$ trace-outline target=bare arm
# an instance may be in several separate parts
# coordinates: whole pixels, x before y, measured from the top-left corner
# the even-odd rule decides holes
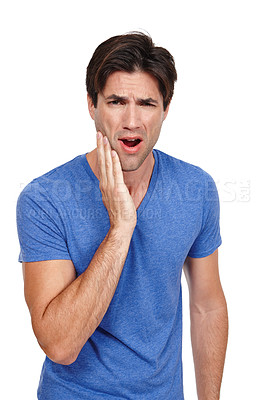
[[[40,345],[50,359],[58,363],[69,364],[75,361],[82,347],[100,323],[111,301],[117,286],[124,264],[136,222],[136,210],[132,199],[123,181],[123,176],[118,157],[116,153],[111,154],[109,143],[104,144],[101,134],[98,140],[98,155],[100,175],[100,185],[104,203],[108,211],[110,220],[110,230],[94,255],[91,262],[85,272],[76,279],[73,263],[69,260],[57,260],[29,263],[24,264],[25,296],[31,315],[34,332]]]
[[[188,282],[190,297],[191,331],[191,336],[197,386],[198,400],[219,400],[220,396],[220,390],[223,372],[228,334],[228,321],[226,300],[221,286],[218,269],[218,249],[214,253],[207,257],[201,258],[192,258],[188,257],[184,266],[184,271]]]

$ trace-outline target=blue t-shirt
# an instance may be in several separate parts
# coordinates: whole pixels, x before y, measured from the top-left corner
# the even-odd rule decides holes
[[[210,255],[221,243],[219,224],[219,200],[215,184],[211,177],[200,168],[174,158],[158,150],[153,150],[155,161],[153,172],[147,192],[137,211],[137,222],[119,283],[109,307],[99,326],[83,347],[76,361],[67,366],[54,363],[46,356],[42,371],[38,391],[38,400],[128,399],[163,400],[183,400],[182,363],[182,309],[181,278],[182,268],[186,257],[204,257]],[[88,266],[95,252],[109,231],[109,215],[103,203],[98,180],[92,171],[84,154],[34,180],[24,189],[19,198],[17,208],[17,223],[21,249],[19,261],[27,262],[57,259],[72,259],[78,277]]]

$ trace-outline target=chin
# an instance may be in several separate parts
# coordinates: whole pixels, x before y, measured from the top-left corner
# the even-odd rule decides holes
[[[151,150],[147,149],[143,149],[143,150],[135,154],[126,154],[122,152],[118,151],[117,152],[120,160],[121,166],[123,172],[131,172],[136,171],[140,168],[152,151],[152,148]]]
[[[131,172],[136,171],[140,168],[144,161],[145,161],[146,157],[134,157],[134,159],[132,158],[133,159],[128,158],[124,160],[122,158],[122,160],[120,159],[122,171],[125,172]]]
[[[132,172],[138,170],[141,165],[141,164],[138,163],[137,165],[134,163],[122,163],[121,166],[123,172]]]
[[[127,168],[128,167],[124,168],[122,166],[122,172],[131,172],[135,171],[139,169],[139,166],[135,168],[129,168],[131,167]]]

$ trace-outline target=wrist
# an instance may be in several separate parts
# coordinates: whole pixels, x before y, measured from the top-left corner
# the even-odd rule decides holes
[[[116,236],[120,236],[123,238],[127,238],[127,236],[130,240],[132,236],[136,225],[136,223],[122,222],[118,222],[120,223],[112,224],[111,224],[109,232],[110,234],[114,234]]]

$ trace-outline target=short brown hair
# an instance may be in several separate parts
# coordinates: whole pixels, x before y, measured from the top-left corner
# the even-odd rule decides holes
[[[174,84],[177,79],[177,75],[173,56],[164,48],[155,46],[150,36],[140,32],[133,32],[126,34],[112,37],[100,44],[96,49],[91,59],[87,68],[86,81],[87,93],[91,98],[95,107],[97,107],[97,95],[104,89],[107,79],[113,72],[118,71],[132,72],[141,71],[149,73],[158,80],[159,89],[163,97],[164,110],[169,104],[174,92]]]

